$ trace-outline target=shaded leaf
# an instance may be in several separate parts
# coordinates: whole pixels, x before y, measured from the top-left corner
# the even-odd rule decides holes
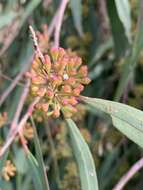
[[[73,18],[74,23],[77,30],[80,36],[84,35],[83,34],[82,23],[82,1],[80,0],[70,0],[70,4]]]
[[[35,189],[36,190],[43,190],[41,179],[41,177],[39,171],[39,167],[37,161],[33,155],[29,152],[27,156],[27,160],[29,167],[29,171],[31,175]]]
[[[143,47],[143,40],[142,36],[143,32],[143,10],[142,12],[143,6],[143,1],[140,1],[140,11],[138,19],[138,25],[135,39],[133,45],[132,49],[131,54],[129,54],[124,61],[123,67],[123,71],[121,75],[117,89],[115,95],[115,101],[118,101],[120,99],[125,88],[132,76],[134,69],[136,66],[137,62],[139,58],[140,53]]]
[[[25,153],[23,149],[22,148],[18,150],[17,150],[16,154],[16,158],[15,158],[14,162],[16,166],[17,172],[19,172],[21,174],[25,174],[26,173],[28,169],[26,159]]]
[[[43,188],[46,190],[47,190],[51,189],[49,187],[48,180],[46,175],[45,166],[43,160],[41,149],[37,133],[36,128],[36,127],[32,118],[31,116],[31,120],[34,128],[34,141],[36,153],[36,157],[39,165],[39,168],[41,176],[41,180],[43,184]]]
[[[124,26],[123,25],[119,18],[115,3],[115,1],[113,0],[109,0],[111,1],[107,1],[107,9],[109,17],[111,28],[113,36],[115,49],[115,52],[118,57],[125,55],[125,53],[128,47],[128,40],[125,34]]]
[[[118,15],[124,27],[126,35],[130,43],[131,41],[131,16],[130,9],[130,5],[128,0],[115,0],[116,7],[117,9]]]
[[[71,140],[71,145],[72,143],[74,153],[78,166],[79,169],[81,182],[82,190],[98,190],[98,184],[97,179],[94,162],[90,151],[89,148],[81,134],[76,125],[71,119],[68,119],[66,120],[68,124],[69,133]]]

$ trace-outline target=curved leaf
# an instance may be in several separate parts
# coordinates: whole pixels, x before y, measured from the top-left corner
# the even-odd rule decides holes
[[[122,23],[124,27],[126,35],[130,43],[131,41],[131,16],[130,9],[130,5],[128,0],[115,0],[116,8],[117,8],[117,12]]]
[[[97,179],[94,162],[90,151],[88,146],[80,133],[76,125],[71,119],[67,119],[68,126],[69,130],[69,134],[71,139],[71,141],[73,148],[74,154],[77,161],[78,167],[79,169],[81,182],[82,190],[98,190],[98,184]]]
[[[121,103],[105,100],[101,99],[93,98],[82,97],[82,100],[86,103],[93,107],[102,111],[110,115],[112,119],[114,126],[130,139],[136,143],[143,148],[143,140],[142,142],[143,136],[143,112],[137,109],[127,105]]]
[[[33,155],[29,152],[27,156],[27,161],[30,169],[29,170],[30,173],[32,178],[35,189],[36,190],[43,190],[41,179],[41,177],[39,171],[39,167],[37,161]]]
[[[34,132],[34,142],[36,153],[36,157],[38,162],[39,168],[39,172],[41,175],[41,179],[43,186],[44,190],[50,190],[50,189],[47,176],[46,173],[46,171],[44,163],[41,149],[40,144],[37,133],[35,124],[33,119],[31,116],[31,121],[33,126]]]

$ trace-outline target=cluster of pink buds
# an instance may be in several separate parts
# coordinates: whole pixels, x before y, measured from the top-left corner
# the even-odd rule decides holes
[[[84,88],[84,85],[88,84],[91,80],[87,77],[88,71],[87,66],[82,66],[82,62],[81,58],[76,55],[68,50],[64,50],[63,48],[52,48],[48,54],[44,55],[44,64],[36,54],[33,61],[31,71],[27,74],[31,79],[31,92],[34,97],[41,97],[40,103],[37,103],[36,107],[41,110],[45,112],[47,116],[51,115],[55,117],[59,117],[61,111],[65,117],[71,117],[73,113],[77,112],[76,106],[78,102],[79,95]]]

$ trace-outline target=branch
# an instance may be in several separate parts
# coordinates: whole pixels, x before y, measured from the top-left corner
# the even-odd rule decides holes
[[[27,112],[26,113],[18,124],[14,129],[15,130],[10,130],[7,141],[6,141],[4,145],[0,150],[0,157],[4,156],[3,155],[12,143],[14,140],[19,131],[21,131],[23,127],[27,121],[30,116],[31,116],[34,109],[34,106],[39,102],[40,98],[41,97],[37,97],[30,105],[28,108]]]
[[[30,79],[28,79],[27,82],[28,83],[26,83],[21,96],[19,102],[18,107],[17,105],[17,109],[15,113],[14,118],[11,125],[11,127],[12,131],[15,127],[16,126],[17,126],[19,118],[21,113],[26,99],[29,91],[30,83]]]
[[[143,167],[143,158],[142,158],[136,162],[125,175],[123,175],[119,182],[117,184],[113,189],[114,190],[122,190],[123,188],[132,177]]]
[[[38,40],[35,32],[32,26],[30,24],[29,28],[32,35],[33,40],[34,44],[34,49],[35,47],[36,55],[37,53],[42,63],[46,62],[45,61],[44,57],[40,49],[38,44]]]
[[[25,72],[29,69],[31,62],[31,61],[33,57],[33,55],[32,55],[29,60],[29,61],[21,71],[15,78],[8,88],[4,91],[4,92],[0,97],[0,107],[2,105],[8,96],[13,90],[21,79]]]
[[[60,5],[57,11],[58,16],[56,16],[55,22],[55,26],[54,41],[54,47],[59,47],[60,35],[61,27],[63,19],[64,14],[67,4],[69,0],[62,0]]]

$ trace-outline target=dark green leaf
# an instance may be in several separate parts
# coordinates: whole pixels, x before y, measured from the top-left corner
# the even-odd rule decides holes
[[[83,34],[82,23],[82,1],[80,0],[70,0],[70,4],[73,18],[75,26],[80,36],[84,35]]]

